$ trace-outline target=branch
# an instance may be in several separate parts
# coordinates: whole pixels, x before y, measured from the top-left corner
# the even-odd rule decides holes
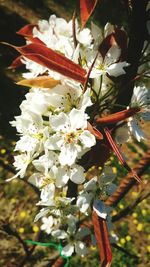
[[[135,79],[133,78],[136,76],[143,47],[147,34],[146,25],[146,9],[147,1],[145,0],[132,0],[131,2],[132,6],[132,10],[131,14],[129,27],[130,29],[129,38],[129,42],[127,54],[127,62],[131,65],[127,68],[126,75],[117,79],[119,93],[117,99],[117,103],[121,105],[129,105],[132,94],[134,85],[134,82],[130,82]]]
[[[125,217],[130,214],[137,205],[145,199],[149,197],[150,196],[150,192],[146,192],[146,193],[139,196],[136,200],[123,210],[119,212],[119,213],[112,217],[112,222],[115,222],[119,220],[124,217]]]
[[[0,160],[0,164],[3,168],[9,172],[10,172],[15,175],[16,174],[15,170],[11,165],[5,164],[5,163],[1,158]],[[34,190],[37,195],[40,195],[40,192],[37,187],[30,183],[24,178],[24,179],[18,177],[19,180],[22,181],[28,185]]]
[[[19,242],[22,246],[27,256],[29,252],[29,251],[28,247],[24,241],[20,236],[17,231],[12,228],[9,223],[6,223],[2,225],[3,230],[9,235],[11,235],[17,238]]]

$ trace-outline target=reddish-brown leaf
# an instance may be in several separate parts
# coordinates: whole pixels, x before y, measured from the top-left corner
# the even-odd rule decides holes
[[[38,77],[29,79],[24,79],[18,82],[17,83],[17,84],[22,86],[33,87],[48,88],[52,88],[59,84],[61,82],[58,80],[56,80],[48,76],[42,76]]]
[[[97,124],[103,125],[105,125],[103,126],[112,124],[117,123],[126,119],[132,116],[136,113],[140,111],[140,108],[128,108],[130,109],[126,109],[122,111],[109,115],[105,117],[100,118],[96,118],[96,120],[95,120]]]
[[[112,253],[109,238],[108,230],[106,220],[102,219],[104,218],[99,217],[95,211],[93,211],[92,214],[92,223],[93,221],[95,235],[97,242],[100,254],[101,267],[109,267],[111,266],[112,258]]]
[[[111,47],[112,46],[117,44],[116,41],[114,34],[115,33],[112,33],[106,37],[102,42],[99,47],[99,51],[104,59],[105,58],[105,54],[106,55],[108,51]]]
[[[87,21],[91,15],[95,8],[98,1],[99,0],[80,0],[80,11],[81,21],[82,27],[84,27]]]
[[[115,27],[115,30],[105,38],[104,39],[100,45],[99,47],[99,51],[104,59],[105,57],[105,56],[109,49],[114,45],[118,45],[121,49],[121,53],[120,60],[124,60],[126,59],[127,51],[127,37],[126,32],[122,30],[118,27]]]
[[[127,42],[127,35],[125,31],[120,29],[121,28],[117,27],[116,26],[114,36],[117,44],[121,49],[121,53],[120,60],[126,60],[127,56],[127,45],[128,47]]]
[[[25,26],[18,31],[17,30],[17,34],[21,35],[25,37],[29,37],[33,36],[33,28],[38,26],[35,24],[29,24]]]
[[[88,122],[87,127],[87,128],[98,140],[102,140],[103,138],[103,136],[101,132],[94,127]]]
[[[85,84],[86,78],[86,72],[80,65],[75,63],[61,54],[52,50],[44,45],[36,43],[34,43],[20,47],[17,47],[6,43],[2,43],[12,47],[22,54],[24,56],[31,60],[32,60],[41,65],[59,73],[70,78]]]
[[[14,69],[18,68],[23,65],[22,60],[21,62],[22,56],[19,56],[14,60],[13,61],[9,67],[9,69]]]
[[[131,169],[121,154],[116,143],[115,142],[112,137],[111,134],[110,130],[108,128],[104,128],[104,131],[110,145],[118,158],[121,164],[125,167],[127,171],[131,172],[134,178],[139,182],[141,182],[141,179],[134,170]]]

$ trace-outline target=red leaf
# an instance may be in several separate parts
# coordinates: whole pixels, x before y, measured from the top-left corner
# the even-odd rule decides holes
[[[98,0],[80,0],[80,11],[81,21],[82,27],[84,27],[87,21],[91,15],[95,8]]]
[[[18,56],[11,64],[9,67],[9,69],[15,69],[23,65],[22,60],[21,62],[22,56]]]
[[[109,238],[108,230],[106,220],[102,219],[104,218],[99,217],[95,211],[93,211],[92,214],[92,220],[93,222],[95,235],[97,242],[100,254],[101,267],[109,267],[111,266],[112,258],[112,253]]]
[[[24,56],[31,60],[32,60],[41,65],[59,73],[70,78],[85,84],[86,78],[86,72],[80,65],[75,63],[61,54],[52,50],[53,49],[48,48],[44,45],[36,43],[33,43],[28,45],[20,47],[15,47],[17,46],[10,45]],[[5,44],[9,45],[10,44],[4,43]]]
[[[104,131],[108,140],[110,145],[118,158],[121,163],[128,171],[132,173],[133,177],[139,182],[141,182],[141,179],[134,170],[131,169],[122,156],[118,148],[116,143],[115,142],[112,137],[109,129],[108,128],[104,128]]]
[[[107,36],[102,42],[99,47],[99,51],[104,59],[105,57],[105,56],[109,49],[114,45],[118,45],[121,49],[121,53],[120,60],[124,60],[126,59],[127,51],[127,37],[126,32],[122,30],[118,27],[115,27],[115,31]]]
[[[121,54],[120,59],[123,60],[121,61],[126,60],[127,56],[127,42],[128,38],[127,40],[127,35],[125,31],[120,29],[121,28],[117,27],[116,26],[114,36],[117,44],[121,49]]]
[[[87,128],[98,140],[102,140],[103,138],[103,136],[101,132],[94,127],[88,122],[87,124]]]
[[[25,26],[18,31],[17,34],[21,35],[25,37],[29,37],[33,36],[33,28],[38,26],[35,24],[29,24]]]
[[[126,109],[122,111],[112,114],[102,118],[96,118],[96,120],[95,120],[97,124],[103,125],[107,125],[117,123],[126,119],[132,116],[136,113],[140,111],[140,108],[128,108],[130,109]]]
[[[44,45],[46,44],[37,37],[27,37],[27,39],[31,41],[33,43],[35,43],[40,44],[46,46]]]
[[[113,33],[109,35],[102,41],[102,42],[99,47],[99,51],[101,54],[103,58],[105,58],[105,54],[106,55],[108,51],[111,47],[112,46],[117,44],[115,38],[114,33]]]

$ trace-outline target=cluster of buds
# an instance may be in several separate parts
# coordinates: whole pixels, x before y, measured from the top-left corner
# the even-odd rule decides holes
[[[129,140],[133,134],[139,141],[145,137],[140,127],[140,121],[150,120],[150,91],[143,85],[135,86],[130,105],[124,108],[119,112],[111,114],[116,102],[118,91],[114,81],[119,77],[125,75],[129,65],[125,58],[128,38],[124,29],[107,23],[103,30],[91,22],[91,29],[80,27],[75,17],[68,22],[64,19],[51,15],[49,21],[40,20],[37,25],[28,25],[21,29],[18,33],[27,39],[26,45],[21,47],[12,46],[22,54],[12,63],[12,67],[17,67],[24,63],[27,70],[23,75],[24,79],[17,83],[21,85],[31,87],[20,107],[21,115],[16,117],[11,123],[16,128],[19,135],[19,139],[16,144],[15,151],[18,151],[14,163],[17,173],[13,178],[19,177],[24,178],[28,169],[32,174],[29,178],[29,182],[35,185],[40,191],[40,201],[36,204],[42,207],[36,217],[35,222],[41,218],[43,223],[40,228],[57,239],[61,239],[64,247],[62,252],[64,256],[71,256],[74,251],[83,257],[88,251],[85,237],[91,238],[91,242],[95,242],[92,229],[80,225],[80,222],[91,217],[92,209],[96,212],[98,216],[110,222],[110,209],[101,201],[113,193],[116,187],[113,183],[115,175],[110,167],[103,164],[108,157],[111,147],[115,152],[121,162],[128,170],[132,171],[119,151],[119,145]],[[87,172],[93,165],[102,167],[90,180]],[[85,18],[82,18],[82,24],[85,24]],[[134,173],[135,179],[139,180],[138,176]],[[122,45],[121,39],[125,40]]]

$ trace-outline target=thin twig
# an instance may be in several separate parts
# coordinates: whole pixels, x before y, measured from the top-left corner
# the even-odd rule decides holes
[[[129,191],[137,182],[136,181],[132,176],[132,174],[128,174],[121,182],[120,184],[114,193],[106,200],[105,204],[111,206],[116,206]],[[148,150],[141,160],[139,161],[133,170],[140,176],[146,171],[149,166],[150,162],[150,149],[148,149]]]
[[[121,219],[122,218],[126,217],[128,215],[132,212],[133,212],[133,209],[141,202],[145,199],[149,197],[150,196],[150,192],[146,192],[146,193],[141,195],[132,203],[123,210],[119,212],[119,213],[112,217],[112,222],[115,222]]]

